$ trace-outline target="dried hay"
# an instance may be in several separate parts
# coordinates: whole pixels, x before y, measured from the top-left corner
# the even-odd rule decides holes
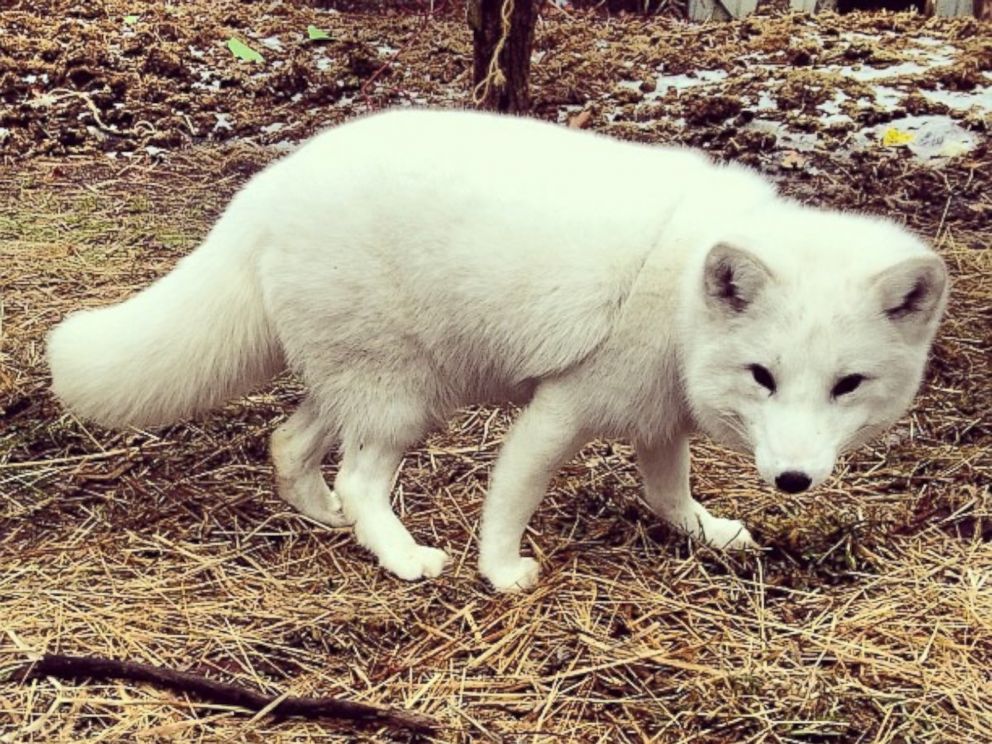
[[[196,671],[277,694],[339,695],[418,710],[442,721],[441,741],[983,741],[992,729],[992,640],[990,452],[990,261],[986,234],[967,215],[992,209],[989,161],[927,174],[902,160],[865,162],[856,176],[837,166],[806,187],[821,201],[886,208],[938,243],[955,276],[953,299],[923,394],[913,412],[885,440],[848,458],[837,478],[811,495],[784,496],[759,485],[750,462],[700,441],[694,445],[693,489],[716,513],[743,517],[770,551],[759,557],[734,557],[707,550],[668,533],[638,500],[639,483],[627,445],[595,442],[562,471],[526,538],[545,571],[535,592],[513,597],[494,595],[475,573],[475,533],[486,477],[511,413],[497,409],[468,410],[406,458],[396,491],[397,508],[416,537],[450,550],[454,565],[437,581],[407,585],[381,572],[346,532],[308,523],[272,495],[266,437],[301,395],[288,378],[199,422],[156,432],[106,433],[67,417],[48,397],[40,346],[46,329],[71,308],[119,299],[164,271],[196,242],[232,192],[266,156],[256,148],[175,152],[165,166],[136,161],[124,167],[42,159],[0,173],[0,282],[5,312],[0,374],[0,675],[41,650],[108,655]],[[23,686],[0,683],[0,735],[11,741],[300,741],[323,738],[387,740],[394,735],[340,725],[256,717],[141,685],[46,680]],[[918,194],[933,189],[946,209],[919,210]],[[882,191],[855,192],[874,172],[887,188]]]

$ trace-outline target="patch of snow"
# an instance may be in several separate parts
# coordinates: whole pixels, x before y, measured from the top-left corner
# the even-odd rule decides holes
[[[218,112],[214,114],[216,121],[212,131],[225,130],[229,130],[233,129],[232,114],[225,112]]]
[[[854,120],[848,115],[841,113],[831,114],[824,116],[819,119],[822,125],[829,127],[835,125],[853,123]]]
[[[829,116],[837,115],[841,113],[841,105],[849,100],[849,96],[842,91],[836,91],[832,99],[825,102],[817,106],[818,110]]]
[[[206,90],[219,90],[221,86],[220,78],[215,77],[215,71],[209,68],[199,70],[200,80],[192,82],[191,87],[195,89]]]
[[[904,91],[887,86],[878,85],[873,87],[874,93],[874,104],[886,111],[890,111],[896,108],[903,99],[906,94]],[[871,103],[862,103],[861,106],[866,107],[872,105]]]
[[[872,42],[877,41],[878,36],[857,32],[845,31],[840,34],[839,38],[845,41],[855,41]]]
[[[847,77],[864,82],[878,80],[884,80],[907,75],[914,75],[950,65],[954,60],[955,48],[942,43],[937,45],[927,44],[930,48],[922,48],[915,50],[917,59],[883,67],[876,67],[862,64],[852,65],[827,65],[820,69],[825,72],[838,73]]]
[[[940,115],[928,115],[924,116],[907,116],[864,130],[858,134],[856,139],[864,146],[877,146],[886,131],[890,129],[896,129],[913,135],[913,139],[906,146],[918,160],[944,159],[964,154],[975,148],[979,142],[978,136],[962,127],[948,116]]]
[[[557,123],[566,123],[574,115],[582,111],[584,107],[581,105],[566,105],[559,108],[557,116]]]
[[[654,93],[661,97],[671,89],[679,90],[721,82],[727,79],[728,73],[724,70],[700,70],[691,75],[686,74],[661,76],[657,79]]]
[[[754,108],[757,111],[766,111],[777,110],[777,103],[766,91],[762,91]]]
[[[746,101],[747,105],[744,108],[744,110],[756,113],[760,112],[777,111],[778,107],[776,101],[767,91],[763,90],[759,93],[757,101],[752,103],[750,97]]]
[[[932,90],[920,90],[921,94],[929,101],[943,104],[954,110],[966,111],[976,107],[982,112],[988,113],[992,111],[992,87],[982,87],[969,91],[954,91],[942,89]]]
[[[819,139],[816,134],[801,132],[794,132],[790,130],[782,123],[767,119],[757,118],[746,124],[745,129],[753,131],[770,133],[776,136],[776,146],[803,152],[814,150],[819,144]]]
[[[824,70],[830,72],[837,72],[846,77],[863,82],[888,79],[905,75],[913,75],[925,72],[929,68],[915,62],[904,62],[899,64],[881,68],[866,66],[825,66]]]
[[[645,93],[643,98],[647,101],[655,100],[664,96],[671,90],[680,90],[719,83],[727,79],[728,74],[725,70],[700,70],[691,74],[663,75],[656,78],[654,90]],[[621,87],[637,91],[641,91],[642,82],[626,80],[617,84]]]

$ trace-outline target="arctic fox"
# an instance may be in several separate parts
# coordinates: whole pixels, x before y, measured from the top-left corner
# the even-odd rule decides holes
[[[325,132],[249,180],[201,245],[156,283],[116,306],[74,313],[50,333],[47,349],[55,393],[75,413],[110,426],[166,424],[204,411],[263,383],[288,366],[302,377],[310,392],[297,411],[272,434],[271,450],[279,496],[311,518],[334,526],[353,524],[356,537],[391,572],[407,580],[438,576],[448,559],[442,550],[417,544],[390,507],[391,483],[405,451],[462,405],[510,400],[526,406],[506,437],[481,514],[479,571],[499,590],[528,588],[537,580],[538,564],[520,553],[522,534],[557,469],[593,437],[626,438],[634,443],[648,505],[663,519],[697,539],[730,550],[754,544],[741,522],[713,516],[690,495],[688,436],[699,429],[723,444],[753,453],[760,476],[783,491],[800,492],[827,479],[839,454],[873,437],[905,413],[920,383],[928,351],[945,304],[947,277],[942,260],[917,238],[889,221],[809,208],[779,197],[769,183],[743,167],[717,166],[693,151],[633,144],[535,121],[468,112],[394,111],[354,121]],[[322,479],[321,459],[336,442],[343,455],[332,491]]]

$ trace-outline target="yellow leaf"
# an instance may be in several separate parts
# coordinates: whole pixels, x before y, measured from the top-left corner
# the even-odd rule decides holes
[[[883,146],[890,147],[898,147],[907,145],[914,140],[915,136],[913,133],[904,131],[894,128],[889,128],[884,133],[882,139]]]

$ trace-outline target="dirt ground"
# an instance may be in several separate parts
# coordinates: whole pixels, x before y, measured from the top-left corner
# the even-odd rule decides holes
[[[200,421],[153,432],[102,432],[63,413],[46,391],[43,334],[70,310],[126,297],[192,250],[231,195],[252,173],[312,133],[354,115],[394,105],[471,106],[470,36],[456,8],[438,3],[439,12],[355,14],[284,2],[157,3],[85,0],[16,4],[0,12],[0,562],[0,742],[406,740],[410,735],[333,723],[259,717],[143,685],[46,679],[23,685],[2,681],[14,666],[44,651],[112,656],[191,670],[276,694],[339,695],[416,710],[440,721],[436,741],[980,742],[992,732],[992,433],[989,340],[992,336],[992,161],[989,150],[992,26],[967,19],[937,21],[893,14],[804,17],[768,13],[738,23],[715,24],[548,9],[537,31],[533,73],[534,115],[640,141],[688,144],[758,168],[805,202],[889,214],[935,243],[955,277],[952,300],[917,406],[885,439],[846,458],[836,478],[812,493],[785,497],[760,485],[751,463],[701,440],[694,444],[693,490],[714,512],[742,517],[768,550],[760,556],[727,556],[670,534],[642,505],[631,450],[625,443],[594,442],[560,473],[527,538],[544,571],[537,590],[521,596],[494,595],[475,573],[475,531],[487,474],[512,411],[469,409],[409,455],[397,483],[396,502],[416,538],[449,549],[455,564],[437,581],[407,585],[381,572],[347,532],[307,523],[272,495],[267,437],[301,397],[289,377]],[[263,55],[262,63],[238,61],[225,44],[234,36]],[[328,40],[307,40],[308,24],[327,32]]]

